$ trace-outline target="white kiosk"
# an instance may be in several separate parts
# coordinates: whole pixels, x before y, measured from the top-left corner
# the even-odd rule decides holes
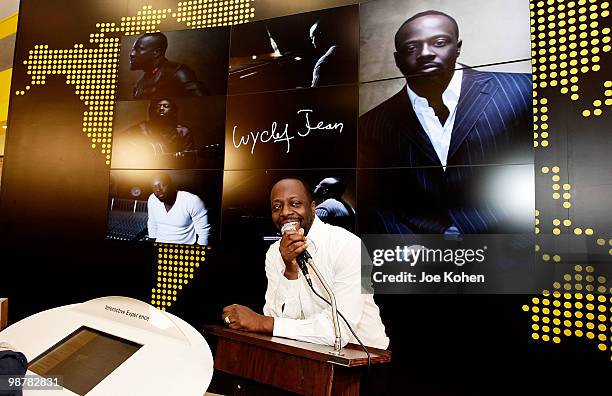
[[[186,322],[175,316],[140,301],[124,297],[104,297],[85,302],[44,311],[17,322],[0,333],[0,341],[6,341],[25,354],[29,362],[28,374],[47,375],[59,375],[63,377],[63,389],[43,391],[45,395],[85,395],[89,396],[130,395],[165,395],[203,396],[213,376],[213,358],[209,347],[202,335]],[[23,396],[40,395],[40,391],[24,389]]]

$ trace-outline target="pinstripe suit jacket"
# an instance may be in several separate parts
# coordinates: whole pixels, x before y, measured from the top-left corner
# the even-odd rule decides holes
[[[459,101],[448,154],[447,167],[445,172],[429,139],[411,106],[405,87],[400,92],[362,116],[359,123],[359,168],[411,168],[398,171],[378,171],[376,186],[369,188],[384,191],[386,195],[379,197],[380,203],[374,202],[381,219],[381,227],[370,231],[394,233],[440,233],[453,224],[463,233],[517,232],[504,228],[504,212],[478,194],[484,180],[492,170],[491,166],[473,166],[480,165],[520,164],[533,163],[531,78],[529,74],[483,72],[465,68],[463,76]]]

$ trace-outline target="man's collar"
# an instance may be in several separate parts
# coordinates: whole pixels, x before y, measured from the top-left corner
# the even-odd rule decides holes
[[[461,86],[463,74],[463,69],[456,69],[447,87],[442,95],[443,103],[449,107],[448,105],[452,103],[454,108],[459,100],[461,90]],[[414,109],[418,104],[429,106],[428,102],[426,98],[420,96],[413,91],[407,83],[406,87],[411,105]]]
[[[460,69],[455,70],[452,78],[447,88],[443,94],[443,102],[446,104],[452,101],[455,107],[459,100],[461,89],[463,75],[463,71],[464,70]]]
[[[162,67],[167,61],[167,60],[164,56],[158,66],[151,70],[152,71],[147,73],[153,75],[157,74]]]

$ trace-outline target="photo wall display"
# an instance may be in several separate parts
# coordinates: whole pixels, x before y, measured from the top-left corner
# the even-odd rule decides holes
[[[205,194],[221,197],[213,201],[199,197],[219,220],[214,231],[221,242],[246,233],[259,241],[272,241],[278,234],[270,219],[268,196],[275,178],[295,174],[308,180],[318,205],[330,198],[319,194],[323,187],[333,183],[336,208],[344,208],[342,226],[357,233],[403,234],[444,234],[448,229],[467,234],[521,233],[531,231],[533,218],[533,136],[528,1],[496,0],[490,3],[475,0],[469,12],[446,0],[431,3],[420,1],[377,0],[245,23],[227,28],[198,29],[147,34],[122,38],[118,101],[115,108],[112,172],[147,171],[183,172],[197,177],[210,171],[217,175]],[[166,182],[181,192],[174,180],[158,179],[136,189],[141,195],[111,193],[112,199],[132,199],[136,208],[151,200],[172,215],[175,196],[156,193]],[[499,204],[510,185],[528,194],[522,206]],[[504,30],[490,22],[499,9],[505,10]],[[499,43],[499,30],[516,32]],[[136,239],[151,237],[145,228]]]
[[[109,205],[110,213],[107,237],[113,239],[146,240],[158,235],[147,229],[154,208],[166,208],[157,217],[163,216],[166,228],[180,229],[190,226],[185,218],[177,219],[177,203],[183,192],[193,193],[194,185],[201,185],[202,180],[185,183],[184,177],[199,177],[213,171],[319,168],[355,168],[357,155],[357,122],[359,99],[357,84],[359,29],[358,5],[353,5],[258,21],[233,27],[150,33],[122,38],[118,98],[115,106],[114,137],[111,167],[113,175]],[[227,200],[227,207],[221,207],[221,201],[207,199],[210,195],[221,196],[222,179],[215,180],[200,198],[209,214],[236,213],[240,211]],[[352,204],[345,207],[351,218],[340,222],[355,231],[354,194]],[[344,178],[331,175],[326,182],[334,184],[333,192],[345,184]],[[120,227],[125,216],[139,224],[130,231]],[[226,229],[231,236],[234,225],[240,229],[240,222],[229,221]],[[157,241],[181,243],[180,239],[157,237]],[[173,176],[177,171],[183,176],[179,184]],[[217,234],[222,226],[218,223],[211,232]],[[349,185],[355,190],[354,175]],[[211,186],[217,186],[217,192],[210,190]],[[321,217],[326,209],[320,208]]]

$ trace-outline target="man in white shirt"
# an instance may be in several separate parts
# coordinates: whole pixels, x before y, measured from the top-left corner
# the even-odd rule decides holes
[[[285,232],[280,241],[275,242],[269,249],[266,256],[266,273],[268,285],[265,297],[264,315],[258,314],[246,307],[235,304],[223,309],[222,319],[230,328],[258,332],[320,344],[333,345],[335,340],[330,306],[316,296],[309,287],[299,269],[295,258],[307,249],[320,272],[332,289],[336,297],[339,311],[344,315],[364,345],[384,349],[388,347],[389,341],[372,295],[361,293],[361,239],[344,229],[323,223],[315,214],[315,202],[309,189],[300,179],[281,179],[271,190],[272,220],[280,231],[284,223],[297,222],[299,229]],[[356,343],[345,323],[340,319],[341,339],[343,347],[349,342]],[[313,276],[313,286],[322,297],[327,295],[318,279]]]
[[[150,239],[165,243],[190,244],[208,245],[211,226],[208,221],[207,210],[203,202],[198,196],[188,192],[177,190],[171,178],[166,174],[161,174],[154,177],[151,184],[153,192],[148,199],[148,234]]]

